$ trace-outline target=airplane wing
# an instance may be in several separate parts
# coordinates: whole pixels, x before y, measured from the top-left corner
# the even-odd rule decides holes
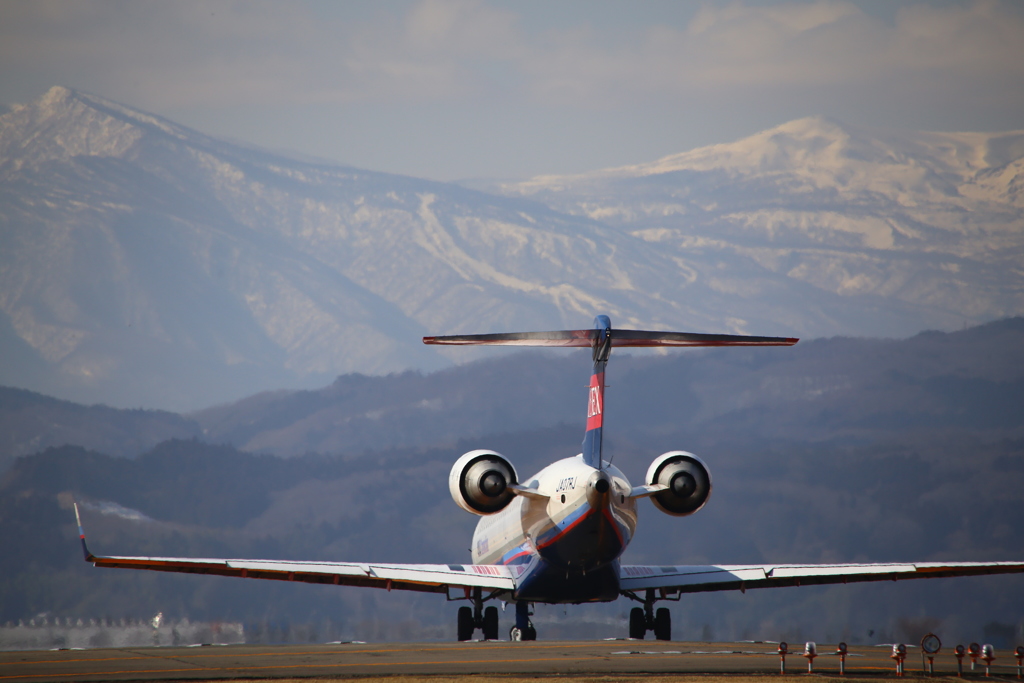
[[[95,556],[87,548],[76,504],[75,511],[85,560],[98,567],[105,567],[212,575],[336,585],[374,587],[389,590],[404,590],[442,593],[479,588],[489,591],[512,591],[515,587],[515,579],[511,569],[505,566],[460,564],[392,564],[368,563],[300,562],[264,560],[111,556]]]
[[[669,594],[793,586],[935,578],[990,574],[1024,573],[1024,562],[949,562],[908,563],[808,565],[718,565],[696,566],[658,566],[624,565],[620,567],[620,589],[627,592],[659,589]]]

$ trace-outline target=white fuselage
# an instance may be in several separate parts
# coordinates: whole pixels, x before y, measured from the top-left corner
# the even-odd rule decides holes
[[[476,527],[472,547],[473,564],[498,564],[524,567],[531,573],[555,573],[568,579],[611,566],[625,550],[636,528],[636,500],[630,497],[631,485],[618,469],[607,464],[601,471],[584,463],[580,455],[555,462],[521,483],[531,493],[517,496],[503,510],[482,518]],[[608,485],[603,493],[595,483],[604,478]]]

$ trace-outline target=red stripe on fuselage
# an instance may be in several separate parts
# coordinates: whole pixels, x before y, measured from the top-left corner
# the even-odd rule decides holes
[[[620,528],[613,515],[610,507],[603,510],[603,512],[606,519],[611,526],[621,545],[624,547],[626,543],[624,539]]]
[[[530,550],[526,549],[528,550],[523,550],[508,558],[500,560],[500,564],[509,565],[513,561],[519,558],[530,554]]]
[[[587,431],[601,428],[603,424],[603,403],[604,381],[604,373],[592,375],[589,390]]]
[[[545,548],[556,542],[578,525],[591,516],[594,512],[593,508],[588,507],[587,511],[581,515],[571,523],[562,529],[554,536],[548,540],[537,544],[538,549]]]

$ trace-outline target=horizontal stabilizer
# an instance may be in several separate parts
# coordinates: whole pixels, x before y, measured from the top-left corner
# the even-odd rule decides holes
[[[666,332],[614,329],[612,333],[612,346],[636,347],[675,346],[708,347],[717,346],[791,346],[798,342],[798,338],[713,334]]]
[[[609,332],[612,347],[663,347],[766,346],[790,346],[798,342],[797,338],[650,331],[618,329],[613,328]],[[434,345],[499,345],[565,347],[591,347],[603,331],[595,329],[536,332],[505,333],[424,337],[422,343]]]
[[[468,335],[460,335],[424,337],[422,343],[433,345],[498,345],[531,346],[578,347],[591,347],[593,339],[597,338],[598,331],[593,329],[570,330],[538,332],[503,333]]]

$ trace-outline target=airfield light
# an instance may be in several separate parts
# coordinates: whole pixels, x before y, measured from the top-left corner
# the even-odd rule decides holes
[[[780,673],[785,675],[785,658],[788,651],[788,645],[785,641],[781,641],[778,646],[778,653],[780,657]]]
[[[966,650],[962,644],[958,644],[954,649],[954,653],[957,658],[957,663],[958,677],[963,677],[963,657],[965,656]]]
[[[907,652],[906,644],[899,643],[892,646],[892,651],[891,658],[895,660],[897,664],[897,677],[903,677],[904,673],[904,662]]]
[[[812,640],[805,643],[805,649],[803,655],[808,661],[808,673],[813,673],[813,661],[817,654],[816,645]]]
[[[990,677],[990,670],[991,662],[995,659],[993,646],[990,644],[986,644],[982,646],[981,658],[985,663],[985,673],[986,677]]]
[[[840,675],[845,675],[845,661],[848,650],[848,645],[844,642],[840,642],[837,646],[836,655],[840,656]]]
[[[928,662],[928,669],[929,675],[934,676],[934,657],[941,649],[941,641],[934,633],[929,633],[922,638],[920,645],[922,650],[922,663],[924,656],[927,656]]]
[[[968,654],[971,659],[971,671],[975,671],[977,660],[981,653],[981,648],[979,644],[975,642],[973,642],[968,645]]]
[[[1024,667],[1024,646],[1019,646],[1014,650],[1014,655],[1017,660],[1017,675],[1018,679],[1022,679],[1022,667]]]

